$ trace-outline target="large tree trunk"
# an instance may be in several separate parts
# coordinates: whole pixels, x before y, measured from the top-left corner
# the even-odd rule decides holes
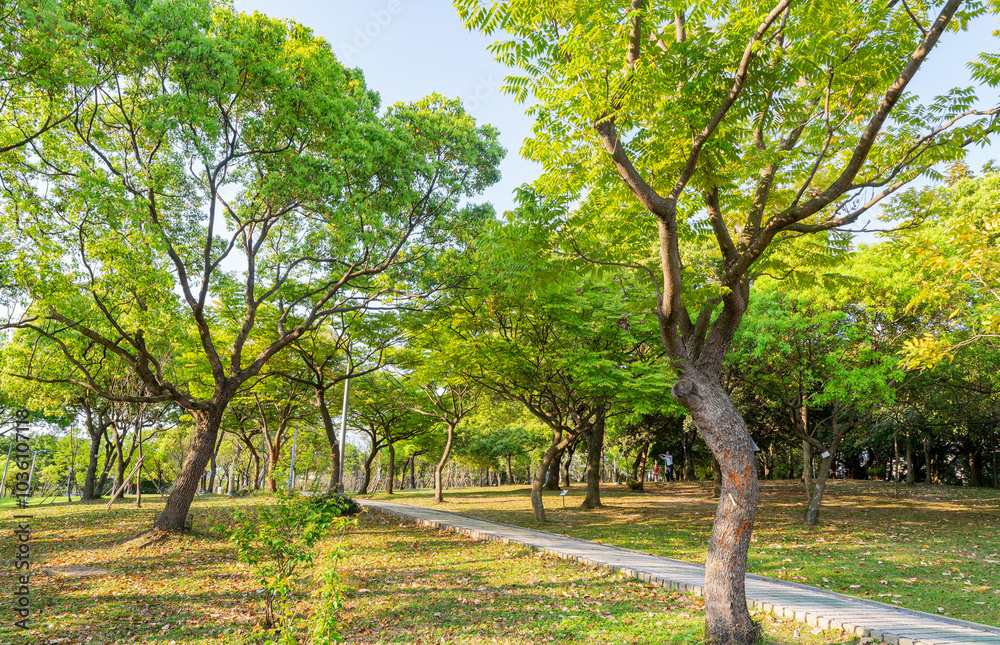
[[[120,486],[124,481],[126,474],[126,470],[127,462],[125,461],[123,448],[119,442],[116,446],[116,461],[117,475],[115,480],[116,486]],[[129,491],[126,487],[124,495]]]
[[[103,490],[103,484],[106,480],[107,469],[105,469],[101,482],[102,486],[95,489],[97,485],[97,471],[100,455],[100,450],[102,443],[105,438],[107,429],[103,410],[97,413],[97,419],[89,404],[84,401],[84,407],[86,419],[86,428],[91,441],[90,446],[88,465],[81,497],[84,500],[99,498]]]
[[[580,507],[590,509],[597,508],[602,506],[600,495],[601,461],[604,446],[605,424],[604,408],[598,411],[594,421],[587,430],[585,435],[587,443],[587,466],[586,470],[587,488],[587,495]]]
[[[558,451],[552,461],[549,465],[548,476],[544,481],[544,489],[554,491],[560,490],[559,484],[560,474],[560,464],[561,458],[567,445]],[[554,431],[552,445],[559,445],[562,440],[563,431]]]
[[[506,484],[509,485],[514,483],[512,465],[512,458],[511,454],[506,454]]]
[[[332,494],[338,491],[340,479],[340,469],[339,438],[325,398],[326,389],[322,388],[316,388],[316,395],[317,402],[324,428],[331,450],[331,474],[327,489],[327,494]]]
[[[434,470],[434,502],[439,504],[443,502],[443,491],[442,472],[449,458],[454,441],[455,435],[455,424],[449,423],[446,442],[442,455]]]
[[[534,519],[539,522],[546,521],[542,495],[546,474],[550,473],[552,464],[558,464],[559,457],[572,440],[577,437],[578,433],[561,432],[561,441],[551,444],[543,456],[537,471],[532,481],[531,496],[530,495]]]
[[[633,464],[633,469],[632,476],[637,485],[635,490],[643,492],[646,473],[646,463],[650,446],[650,441],[644,441]]]
[[[812,489],[804,520],[805,526],[814,526],[818,524],[821,504],[825,492],[825,488],[836,449],[835,448],[825,453],[829,456],[822,458],[819,470],[816,478],[812,479]]]
[[[807,503],[811,501],[811,497],[813,490],[812,464],[813,456],[812,447],[810,443],[803,439],[802,444],[803,481],[805,489]]]
[[[81,500],[88,500],[100,497],[100,488],[95,494],[95,487],[97,483],[97,471],[100,454],[100,437],[95,438],[91,434],[91,440],[88,465],[86,473],[85,481],[81,496]]]
[[[674,394],[689,411],[700,433],[720,465],[721,475],[721,492],[709,543],[705,578],[706,632],[709,642],[723,642],[729,645],[747,645],[757,643],[761,632],[748,613],[745,591],[745,581],[747,556],[759,499],[759,486],[756,463],[748,430],[742,417],[717,379],[686,366],[683,377],[674,388]]]
[[[208,410],[199,410],[191,412],[195,422],[195,435],[190,445],[179,474],[163,509],[154,522],[154,529],[178,531],[183,530],[186,518],[191,504],[197,492],[199,482],[214,448],[224,411],[228,403],[228,399],[216,403]]]
[[[380,447],[373,443],[373,447],[369,455],[365,460],[363,466],[363,476],[361,484],[358,491],[358,495],[367,494],[368,492],[368,488],[371,482],[371,476],[372,464],[379,451]]]
[[[99,478],[95,490],[95,497],[99,497],[103,495],[107,485],[108,475],[109,477],[113,452],[106,443],[105,454],[105,465]]]
[[[415,490],[417,488],[416,484],[415,475],[415,459],[416,455],[412,455],[410,462],[410,488]]]
[[[268,461],[267,474],[267,490],[270,492],[276,492],[277,488],[275,476],[275,472],[280,456],[277,446],[268,446],[268,452],[267,457]]]
[[[974,487],[983,487],[983,470],[982,447],[978,446],[970,452],[969,459],[970,473],[969,486]]]
[[[389,454],[389,458],[388,475],[386,479],[385,491],[388,495],[392,495],[394,491],[393,491],[395,472],[395,452],[394,445],[390,442],[387,446]]]

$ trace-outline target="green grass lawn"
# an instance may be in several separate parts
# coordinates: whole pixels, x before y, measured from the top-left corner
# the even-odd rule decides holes
[[[64,495],[56,497],[28,497],[27,502],[28,506],[38,506],[43,505],[65,503],[67,498]],[[15,498],[4,498],[0,500],[0,509],[14,509],[18,508],[18,500]]]
[[[749,571],[919,610],[1000,626],[1000,501],[996,490],[932,486],[900,487],[899,500],[894,499],[892,484],[837,480],[829,484],[818,528],[801,526],[805,505],[803,486],[795,482],[762,482],[761,504],[749,558]],[[606,507],[590,511],[577,508],[585,493],[584,484],[573,485],[563,509],[557,492],[545,493],[548,522],[540,526],[532,518],[527,486],[448,490],[441,508],[510,524],[536,528],[703,564],[716,503],[711,497],[711,482],[647,483],[645,492],[639,494],[611,484],[601,492]],[[393,500],[433,507],[431,491],[401,491]]]
[[[699,643],[704,617],[699,598],[641,584],[609,572],[541,555],[520,546],[476,542],[462,536],[402,523],[376,514],[366,514],[344,535],[333,535],[320,545],[321,552],[341,540],[349,555],[341,564],[347,597],[342,614],[346,643],[431,643],[532,645],[548,642],[577,644]],[[137,548],[135,542],[122,542],[148,526],[164,502],[157,496],[148,496],[142,510],[121,503],[106,512],[103,503],[55,504],[32,508],[33,575],[32,580],[33,631],[13,631],[10,619],[0,623],[0,643],[14,645],[58,643],[68,645],[247,643],[262,614],[257,584],[217,527],[226,524],[235,508],[270,503],[270,498],[253,497],[233,500],[220,496],[199,496],[194,504],[195,532]],[[813,635],[807,627],[761,615],[771,645],[853,643],[858,640],[833,633]],[[112,576],[72,580],[42,575],[39,566],[91,565],[111,570]],[[10,537],[13,511],[0,510],[0,530]],[[13,556],[13,540],[0,540],[0,558],[9,563]],[[9,564],[0,583],[6,597],[14,583]],[[303,612],[311,601],[302,595],[297,606]]]

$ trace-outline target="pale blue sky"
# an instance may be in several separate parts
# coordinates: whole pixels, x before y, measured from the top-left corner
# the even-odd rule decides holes
[[[364,71],[369,87],[381,93],[383,105],[418,99],[432,92],[461,98],[477,121],[491,123],[500,130],[502,143],[509,152],[501,168],[503,177],[500,183],[489,190],[485,197],[501,212],[513,206],[512,193],[516,187],[535,178],[537,167],[519,157],[519,148],[531,130],[531,121],[524,113],[524,106],[498,91],[506,71],[486,50],[492,39],[465,31],[449,0],[242,0],[235,0],[240,11],[259,11],[274,17],[289,18],[306,25],[330,43],[341,60]],[[910,88],[928,98],[954,86],[971,84],[966,64],[982,49],[1000,49],[989,32],[997,27],[996,18],[990,17],[975,22],[968,33],[946,35]],[[1000,147],[972,151],[969,163],[976,169],[992,157],[1000,158]],[[983,107],[996,105],[996,92],[990,93]]]

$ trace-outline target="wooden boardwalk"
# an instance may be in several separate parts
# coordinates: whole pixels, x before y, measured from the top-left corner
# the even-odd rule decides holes
[[[873,638],[882,642],[901,645],[1000,645],[1000,628],[968,622],[902,608],[777,579],[748,575],[746,581],[747,602],[755,608],[826,630],[831,629]],[[576,538],[488,521],[464,515],[416,506],[380,501],[358,500],[369,509],[428,526],[464,534],[477,539],[518,543],[561,558],[575,560],[583,564],[617,570],[652,584],[701,595],[704,583],[703,566]]]

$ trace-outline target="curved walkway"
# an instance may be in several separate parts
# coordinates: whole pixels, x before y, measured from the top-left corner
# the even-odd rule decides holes
[[[834,629],[898,645],[1000,645],[1000,628],[933,615],[762,576],[746,575],[747,602],[758,609],[824,629]],[[659,586],[701,594],[704,583],[704,566],[556,534],[488,521],[460,514],[404,504],[370,500],[358,500],[361,505],[369,509],[428,526],[464,534],[477,539],[518,543],[552,555],[618,571]]]

